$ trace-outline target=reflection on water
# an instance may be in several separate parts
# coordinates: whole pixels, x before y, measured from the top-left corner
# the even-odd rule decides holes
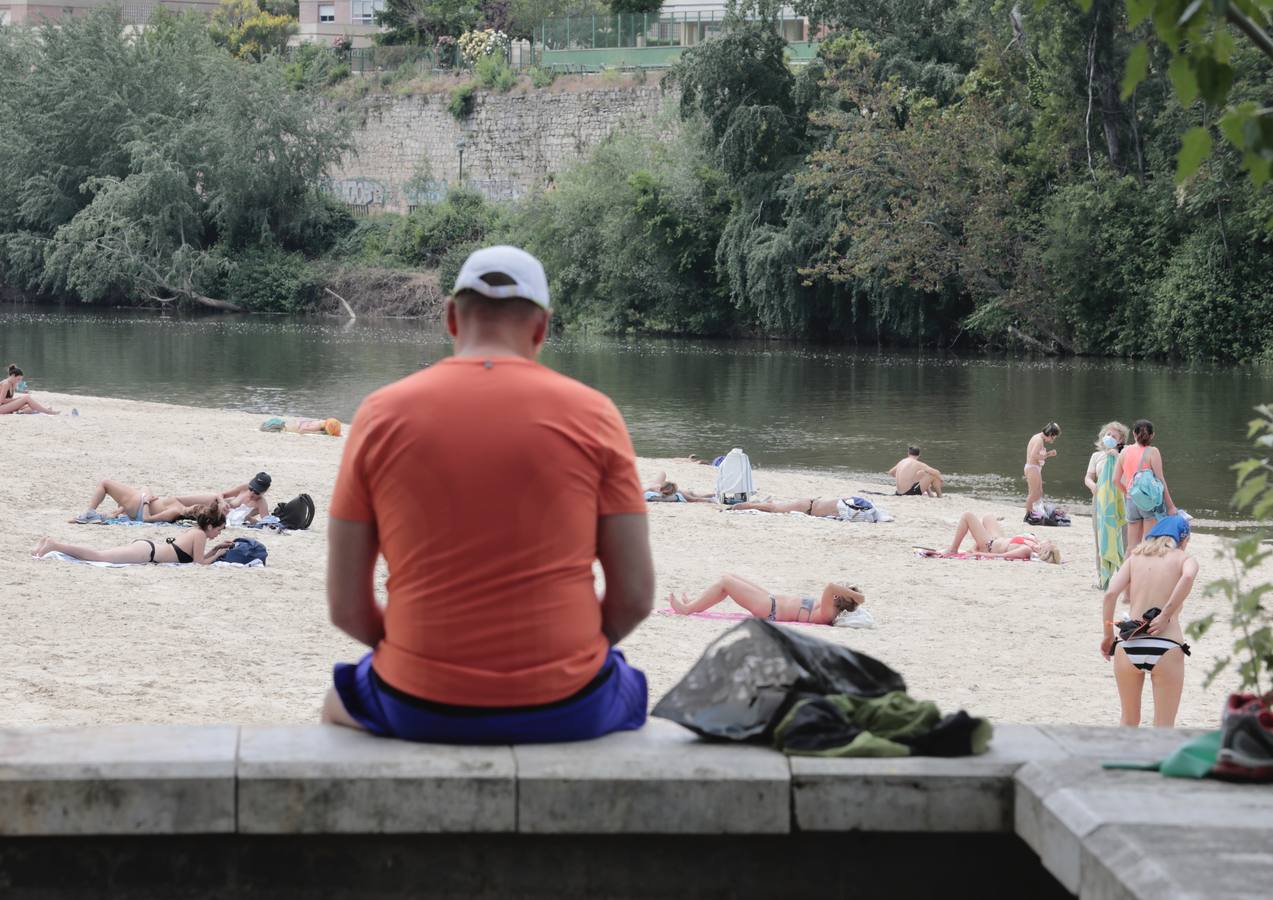
[[[957,478],[954,488],[1003,497],[1023,494],[1021,470],[1027,438],[1052,419],[1065,430],[1044,473],[1047,495],[1071,501],[1087,496],[1082,480],[1096,431],[1108,419],[1153,419],[1174,497],[1181,506],[1203,516],[1225,518],[1234,480],[1228,466],[1249,453],[1244,437],[1252,406],[1273,400],[1273,368],[1174,367],[1144,362],[965,358],[750,342],[604,338],[557,338],[544,350],[546,364],[609,393],[627,418],[639,454],[653,456],[714,455],[742,445],[759,467],[830,469],[842,473],[879,473],[890,467],[913,441],[923,445],[925,459]],[[162,315],[150,312],[0,307],[0,362],[18,362],[34,388],[289,415],[349,417],[366,393],[450,352],[446,336],[433,322],[381,320],[355,323],[263,317]]]

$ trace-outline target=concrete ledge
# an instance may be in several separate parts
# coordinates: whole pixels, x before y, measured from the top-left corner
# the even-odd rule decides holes
[[[1132,900],[1136,898],[1224,897],[1265,898],[1273,891],[1273,841],[1265,830],[1140,825],[1132,826],[1101,826],[1084,841],[1080,896],[1088,900]]]
[[[516,783],[513,754],[509,747],[464,747],[416,744],[383,739],[337,727],[298,726],[294,727],[244,727],[241,734],[238,769],[238,831],[259,834],[501,832],[516,830]]]
[[[687,728],[654,718],[642,730],[610,735],[597,741],[581,744],[515,746],[518,775],[518,830],[523,833],[768,834],[787,833],[791,827],[790,772],[786,757],[762,747],[700,742]]]
[[[1094,852],[1089,844],[1099,830],[1144,827],[1181,827],[1203,832],[1209,830],[1249,831],[1267,840],[1273,832],[1273,786],[1231,785],[1219,781],[1166,778],[1158,773],[1103,769],[1098,760],[1081,758],[1049,763],[1031,763],[1016,773],[1016,831],[1040,857],[1044,865],[1070,892],[1083,896]],[[1164,861],[1176,850],[1172,847],[1159,847],[1151,855],[1155,861]],[[1100,838],[1101,858],[1114,858],[1108,838]],[[1118,866],[1110,871],[1113,878],[1121,877]],[[1127,751],[1109,758],[1128,759]],[[1177,735],[1172,747],[1179,744],[1183,736]]]
[[[1011,832],[1013,823],[1013,776],[1016,770],[1031,760],[1062,759],[1066,754],[1052,738],[1033,726],[998,726],[990,750],[982,756],[967,758],[832,759],[811,757],[791,757],[793,825],[803,831],[958,832]]]
[[[977,758],[861,760],[785,757],[765,747],[702,742],[680,726],[654,719],[645,729],[580,744],[453,748],[380,739],[336,727],[131,726],[69,729],[0,730],[0,896],[95,896],[102,877],[156,882],[155,897],[181,882],[182,865],[222,886],[189,896],[229,896],[236,883],[310,886],[295,896],[355,896],[364,876],[385,887],[385,897],[409,896],[421,884],[405,871],[446,871],[430,881],[437,896],[491,895],[627,896],[636,885],[664,897],[689,884],[738,897],[771,893],[807,866],[806,851],[815,844],[827,852],[813,894],[835,897],[859,885],[860,868],[888,855],[900,866],[922,845],[928,858],[973,859],[992,848],[1036,867],[1039,897],[1062,889],[1085,899],[1268,896],[1273,872],[1273,787],[1163,778],[1159,773],[1102,769],[1102,760],[1159,760],[1180,745],[1189,733],[1151,730],[999,726],[990,753]],[[960,897],[943,871],[921,865],[906,873],[917,897],[936,891]],[[989,893],[991,865],[958,884]],[[351,839],[364,848],[390,848],[363,861],[346,852]],[[165,846],[182,848],[182,861],[165,866]],[[638,873],[669,865],[681,868],[644,879]],[[79,877],[80,895],[55,890]],[[568,858],[578,870],[563,874],[551,868]],[[472,870],[448,869],[461,856]],[[558,862],[535,861],[549,850]],[[487,879],[489,865],[507,867]],[[770,853],[794,862],[777,866]]]
[[[235,757],[238,728],[231,726],[108,726],[95,728],[0,730],[0,835],[108,835],[226,833],[235,831]]]

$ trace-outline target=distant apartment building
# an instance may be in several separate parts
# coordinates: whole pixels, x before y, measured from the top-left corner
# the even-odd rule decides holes
[[[36,25],[70,16],[82,16],[99,7],[114,5],[121,5],[111,0],[0,0],[0,25]],[[124,2],[121,9],[127,21],[140,24],[146,22],[157,7],[162,6],[175,12],[188,11],[211,13],[219,4],[219,0],[150,0],[150,2]]]
[[[299,0],[299,29],[296,38],[302,42],[330,44],[335,38],[342,36],[349,38],[353,47],[371,46],[373,35],[382,30],[375,22],[375,14],[385,8],[385,0]]]
[[[355,47],[370,46],[374,34],[382,30],[375,22],[375,12],[383,10],[385,0],[299,0],[299,29],[297,37],[299,41],[329,43],[338,36],[347,36]],[[648,15],[652,28],[660,38],[689,45],[719,32],[726,10],[725,0],[667,0],[659,11]],[[787,42],[809,41],[808,21],[788,7],[780,12],[782,33]]]

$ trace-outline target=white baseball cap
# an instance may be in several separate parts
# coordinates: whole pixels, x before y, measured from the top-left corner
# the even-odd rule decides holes
[[[452,293],[469,290],[493,299],[524,298],[546,310],[550,309],[549,292],[545,271],[539,260],[522,249],[505,245],[481,248],[468,256],[457,277]],[[493,285],[484,280],[483,276],[498,273],[513,279],[513,284]]]

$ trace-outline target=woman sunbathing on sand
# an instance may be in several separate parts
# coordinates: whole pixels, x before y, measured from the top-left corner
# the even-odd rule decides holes
[[[302,434],[323,434],[339,437],[341,433],[341,423],[336,418],[318,419],[305,418],[295,419],[285,419],[281,417],[270,417],[260,427],[260,431],[271,432],[284,432]]]
[[[207,565],[220,559],[233,544],[230,540],[208,548],[207,542],[221,534],[225,524],[225,517],[222,511],[212,504],[196,510],[195,527],[185,531],[180,535],[159,543],[146,539],[136,540],[120,547],[103,550],[58,542],[46,536],[37,545],[33,551],[34,556],[41,557],[50,552],[59,552],[83,561],[132,564],[161,563],[197,563]]]
[[[805,622],[829,626],[841,611],[852,611],[865,602],[865,596],[856,588],[830,583],[825,586],[820,598],[777,595],[754,583],[736,575],[724,575],[692,602],[685,593],[679,600],[674,593],[669,595],[669,606],[680,615],[692,615],[713,607],[728,598],[756,617],[779,622]]]
[[[727,508],[731,510],[756,510],[773,513],[786,513],[795,512],[817,517],[835,518],[849,520],[854,518],[854,512],[858,508],[852,498],[809,498],[811,499],[755,501],[737,503]]]
[[[715,494],[707,493],[698,493],[687,490],[679,490],[676,484],[667,480],[665,471],[659,471],[653,480],[643,486],[644,495],[646,502],[715,502]]]
[[[965,538],[970,535],[975,539],[974,551],[982,556],[1012,559],[1026,559],[1034,557],[1046,562],[1059,564],[1061,560],[1059,551],[1052,542],[1036,538],[1032,533],[1010,537],[1005,536],[1000,525],[993,515],[987,515],[979,519],[974,513],[966,512],[962,516],[949,550],[950,555],[958,553]]]
[[[208,501],[197,503],[184,502],[183,497],[162,497],[151,494],[149,488],[137,488],[115,480],[103,479],[99,484],[93,495],[85,512],[68,521],[74,524],[83,524],[121,517],[125,517],[139,523],[170,523],[194,518],[203,506],[209,505]],[[107,518],[96,512],[97,507],[109,496],[117,504],[117,508]],[[222,499],[216,499],[215,504],[223,515],[228,511],[228,503]]]
[[[0,415],[18,413],[40,413],[57,416],[58,412],[35,401],[30,394],[17,394],[17,388],[24,378],[23,371],[15,365],[10,364],[8,368],[8,376],[0,380]]]

